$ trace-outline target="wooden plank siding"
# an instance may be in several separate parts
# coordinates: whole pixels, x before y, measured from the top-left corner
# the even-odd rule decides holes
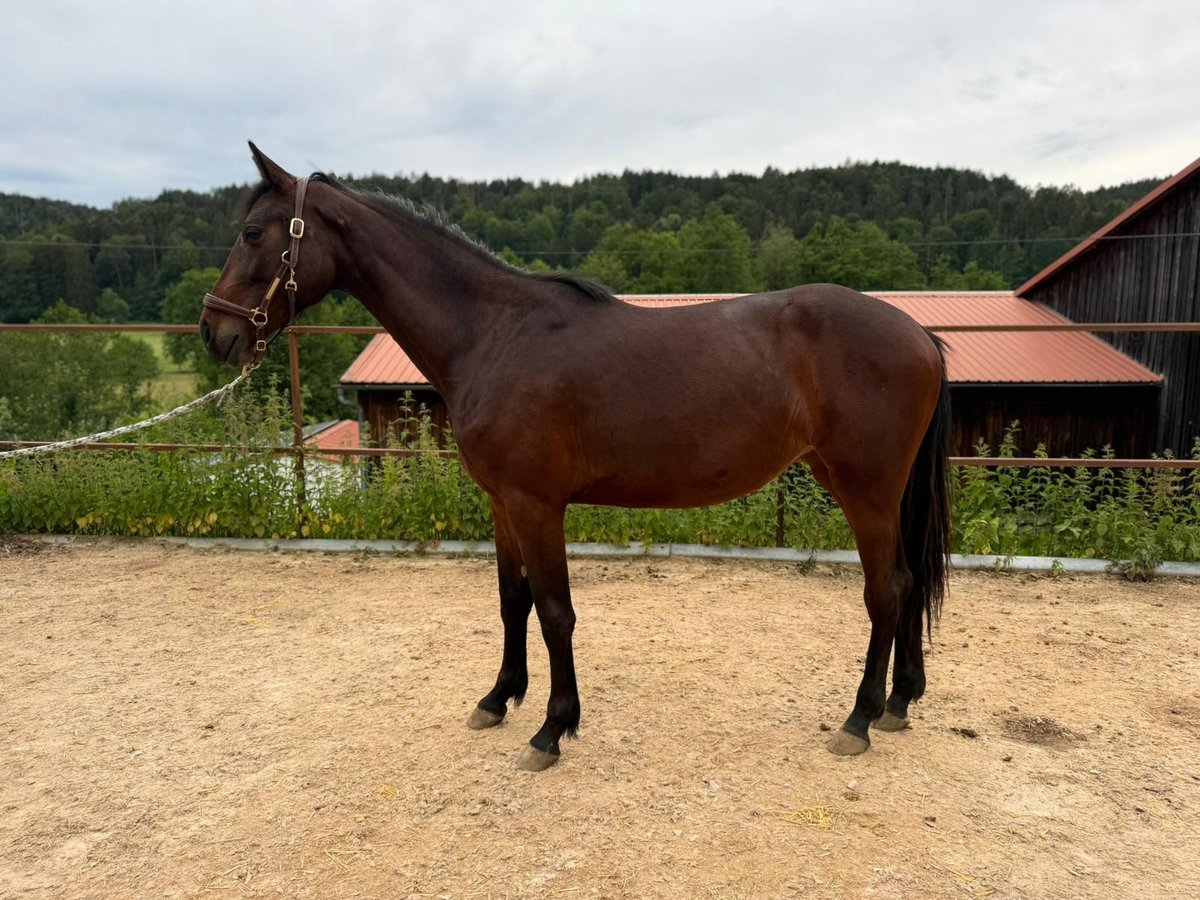
[[[446,404],[439,394],[430,387],[425,389],[358,389],[358,397],[366,432],[364,439],[369,435],[369,443],[373,446],[398,445],[404,432],[415,435],[417,428],[417,419],[422,411],[428,414],[432,427],[433,437],[439,446],[445,447],[450,431],[450,424]]]
[[[1043,303],[1075,321],[1152,322],[1200,322],[1200,190],[1200,177],[1192,177],[1107,235],[1092,248],[1050,276],[1022,291],[1022,297]],[[1200,334],[1099,334],[1115,347],[1164,377],[1161,399],[1161,415],[1152,450],[1170,449],[1187,456],[1200,432]]]
[[[1019,420],[1018,448],[1022,455],[1031,455],[1040,443],[1051,456],[1078,456],[1088,450],[1100,451],[1107,446],[1120,458],[1145,458],[1152,452],[1156,439],[1159,409],[1159,385],[1039,385],[985,384],[977,385],[951,385],[951,456],[974,456],[980,440],[986,443],[995,454],[1009,425]]]

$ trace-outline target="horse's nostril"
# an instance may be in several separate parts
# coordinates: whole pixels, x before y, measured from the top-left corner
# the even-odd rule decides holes
[[[200,322],[200,333],[202,340],[205,345],[210,345],[212,337],[211,330],[207,322]]]

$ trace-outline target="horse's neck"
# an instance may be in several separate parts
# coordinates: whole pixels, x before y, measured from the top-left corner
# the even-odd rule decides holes
[[[529,288],[520,274],[482,257],[454,238],[418,221],[397,220],[366,207],[345,246],[350,258],[345,286],[379,321],[448,402],[459,379],[460,363],[473,352],[481,339],[494,335],[513,314],[513,299],[524,297]]]

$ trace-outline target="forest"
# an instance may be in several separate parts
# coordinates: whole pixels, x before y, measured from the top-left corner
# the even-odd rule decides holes
[[[984,289],[1016,286],[1150,190],[1158,178],[1085,192],[1069,187],[1024,187],[1009,178],[965,170],[873,162],[785,172],[771,168],[759,175],[684,176],[663,172],[604,173],[566,184],[509,179],[482,183],[426,175],[345,177],[348,184],[398,194],[440,207],[467,232],[513,262],[533,268],[559,268],[585,272],[620,292],[730,292],[780,288],[795,283],[829,280],[864,289]],[[106,209],[0,193],[0,322],[36,320],[61,299],[87,316],[109,321],[160,321],[167,289],[191,270],[220,266],[235,236],[247,185],[232,185],[205,192],[166,191],[153,199],[126,199]]]

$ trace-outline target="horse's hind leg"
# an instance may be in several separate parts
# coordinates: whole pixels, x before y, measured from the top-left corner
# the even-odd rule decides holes
[[[840,755],[854,755],[865,751],[870,745],[868,729],[884,712],[887,670],[899,622],[902,604],[912,587],[912,576],[905,562],[900,530],[900,500],[904,483],[899,473],[842,473],[835,469],[821,473],[830,479],[836,495],[854,532],[864,572],[864,600],[871,623],[871,634],[862,678],[852,712],[828,746],[831,751]]]
[[[499,725],[507,713],[507,703],[511,698],[517,706],[523,700],[528,684],[527,653],[527,624],[532,602],[529,580],[524,574],[521,553],[504,507],[493,497],[492,510],[495,522],[497,565],[504,637],[502,661],[495,685],[471,713],[467,724],[473,729],[481,729]]]
[[[923,695],[926,683],[923,654],[921,605],[907,600],[903,605],[896,634],[893,673],[893,689],[886,702],[884,714],[873,724],[881,731],[899,731],[908,727],[908,705]]]

